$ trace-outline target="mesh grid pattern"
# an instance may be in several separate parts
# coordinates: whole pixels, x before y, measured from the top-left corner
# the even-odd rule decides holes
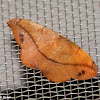
[[[100,0],[0,0],[0,96],[1,100],[31,100],[31,98],[35,100],[100,100],[100,46]],[[88,53],[89,53],[98,66],[98,76],[93,78],[89,80],[83,81],[74,80],[72,79],[69,81],[61,83],[55,83],[51,82],[44,77],[41,72],[36,70],[30,69],[25,66],[21,63],[20,56],[20,49],[15,40],[11,31],[7,25],[6,23],[9,19],[16,18],[14,17],[28,19],[50,28],[57,32],[58,32],[66,36],[71,40],[77,44]]]

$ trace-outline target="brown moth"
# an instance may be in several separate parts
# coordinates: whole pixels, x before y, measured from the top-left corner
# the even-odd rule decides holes
[[[97,74],[97,70],[98,70],[96,65],[89,55],[84,51],[77,45],[71,41],[67,38],[57,33],[52,30],[41,25],[35,23],[31,21],[23,19],[19,19],[15,18],[8,21],[7,23],[10,27],[13,32],[14,37],[21,49],[21,53],[20,56],[23,64],[30,68],[36,69],[41,71],[45,77],[47,77],[50,81],[57,82],[63,82],[68,80],[71,78],[81,80],[86,80],[96,76]]]

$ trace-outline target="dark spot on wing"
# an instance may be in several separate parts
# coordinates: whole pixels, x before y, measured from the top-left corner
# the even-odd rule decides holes
[[[43,31],[47,29],[47,28],[48,27],[44,26],[41,31],[42,35],[43,33]]]
[[[46,27],[45,25],[43,29],[46,29]]]
[[[46,30],[47,28],[45,25],[42,30]]]
[[[78,49],[76,53],[77,54],[81,48],[79,46]],[[79,53],[79,55],[80,55],[80,54]]]
[[[80,71],[77,75],[77,76],[81,76],[81,75]]]
[[[80,75],[85,74],[85,71],[83,70],[76,75],[78,76],[82,76]]]
[[[23,37],[24,35],[23,34],[19,34],[19,37]]]
[[[20,42],[24,43],[22,42],[24,42],[24,38],[20,38]]]
[[[85,74],[85,72],[86,71],[82,70],[82,74]]]

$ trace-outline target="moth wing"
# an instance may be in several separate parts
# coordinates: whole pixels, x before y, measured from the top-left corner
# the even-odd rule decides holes
[[[38,24],[34,23],[34,22],[23,19],[21,19],[17,22],[17,26],[18,25],[26,30],[33,40],[37,46],[39,51],[43,54],[49,59],[62,64],[79,65],[92,66],[93,62],[93,61],[89,55],[78,46],[74,43],[70,41],[70,40],[63,36],[62,36],[59,34],[50,29]]]
[[[13,19],[9,21],[8,20],[8,24],[12,30],[15,38],[17,42],[21,48],[21,52],[20,56],[23,64],[30,68],[37,69],[41,70],[41,71],[45,77],[46,77],[50,80],[54,82],[63,82],[69,80],[71,78],[68,73],[67,74],[66,68],[65,66],[54,62],[50,60],[45,58],[46,57],[42,55],[38,50],[35,44],[32,39],[27,32],[27,30],[26,32],[23,28],[16,24],[19,19],[15,19],[17,18]],[[23,38],[23,41],[20,39]]]
[[[8,26],[9,25],[13,32],[14,37],[21,49],[21,50],[20,54],[21,52],[20,56],[23,64],[28,67],[31,68],[38,69],[38,67],[34,64],[33,60],[35,59],[36,62],[36,58],[37,52],[35,52],[36,50],[35,51],[36,47],[33,41],[27,32],[22,28],[16,24],[16,23],[20,20],[16,18],[14,19],[13,19],[7,22]],[[32,55],[33,53],[34,51],[34,55]]]
[[[86,80],[96,76],[97,74],[97,68],[95,64],[95,62],[92,67],[93,68],[86,66],[81,66],[79,65],[66,67],[68,68],[68,72],[70,76],[74,79],[82,80]]]
[[[34,23],[30,21],[24,20],[12,19],[14,20],[9,21],[8,24],[11,28],[14,34],[15,39],[22,49],[21,56],[22,62],[26,65],[32,68],[32,67],[35,68],[40,69],[44,76],[45,76],[50,80],[54,82],[61,82],[69,80],[71,77],[75,79],[83,80],[88,79],[97,75],[97,67],[87,53],[86,53],[81,49],[74,43],[70,41],[65,39],[64,37],[60,36],[55,32],[49,29],[45,30],[43,29],[44,27],[40,25]],[[38,53],[36,53],[32,52],[35,50],[37,51],[36,45],[38,48]],[[39,58],[38,56],[37,59],[35,54],[39,54]],[[61,63],[63,64],[59,64],[59,62]],[[47,32],[48,34],[45,33]],[[19,34],[22,33],[21,35]],[[46,38],[45,36],[46,34]],[[24,56],[25,54],[25,58]],[[29,65],[33,65],[31,66]],[[43,32],[44,31],[46,32]],[[52,55],[49,55],[50,54]],[[38,66],[40,67],[37,67]]]
[[[70,76],[68,73],[65,65],[61,65],[56,63],[46,62],[45,64],[45,61],[42,67],[41,65],[41,69],[40,69],[44,76],[48,78],[50,81],[55,82],[64,82],[70,80],[71,77]]]

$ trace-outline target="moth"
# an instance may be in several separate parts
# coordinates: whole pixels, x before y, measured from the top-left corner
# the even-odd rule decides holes
[[[54,31],[46,27],[33,22],[25,19],[21,19],[16,18],[9,20],[7,23],[13,32],[14,37],[16,41],[20,47],[21,48],[20,57],[24,65],[30,68],[36,69],[41,71],[44,76],[49,80],[53,82],[64,82],[70,80],[71,78],[81,80],[86,80],[96,76],[97,74],[98,69],[95,63],[90,56],[77,45],[66,37],[57,33]]]

